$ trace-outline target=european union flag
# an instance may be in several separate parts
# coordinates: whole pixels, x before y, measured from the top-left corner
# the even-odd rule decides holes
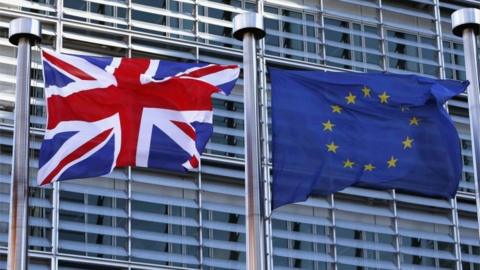
[[[379,189],[397,189],[429,196],[454,198],[461,177],[462,165],[459,137],[443,105],[446,100],[464,91],[469,82],[438,80],[418,76],[381,73],[350,73],[310,71],[290,71],[271,68],[273,144],[273,209],[286,204],[306,200],[309,195],[327,195],[353,185]]]

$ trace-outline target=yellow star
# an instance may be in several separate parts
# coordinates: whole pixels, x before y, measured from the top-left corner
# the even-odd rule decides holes
[[[364,95],[364,97],[371,97],[370,93],[371,89],[370,89],[366,86],[365,85],[362,89],[362,91]]]
[[[418,120],[415,116],[411,118],[410,121],[410,125],[414,125],[418,126],[419,124],[419,118]]]
[[[388,98],[391,96],[388,96],[386,92],[384,92],[380,95],[377,96],[380,98],[380,103],[388,103]]]
[[[343,164],[344,168],[353,168],[353,164],[354,166],[355,162],[353,162],[348,159],[346,160],[345,160]]]
[[[336,105],[332,105],[331,108],[332,108],[332,112],[335,113],[339,113],[340,115],[342,108],[340,106]]]
[[[387,161],[388,167],[388,168],[395,167],[396,167],[396,162],[399,160],[397,159],[392,156],[391,156],[390,160]]]
[[[347,104],[355,104],[355,102],[356,96],[355,96],[350,92],[349,91],[349,95],[344,98],[347,100]]]
[[[322,123],[324,127],[324,129],[322,130],[327,131],[333,131],[333,127],[336,126],[328,120],[327,122]]]
[[[333,140],[331,143],[326,145],[328,149],[327,151],[330,152],[336,153],[336,149],[340,147],[339,146],[334,144]]]
[[[365,165],[364,166],[364,171],[372,171],[377,167],[373,166],[374,165],[370,163]]]
[[[412,144],[414,140],[410,138],[407,135],[407,138],[403,141],[402,142],[404,146],[404,149],[411,148],[412,148]]]

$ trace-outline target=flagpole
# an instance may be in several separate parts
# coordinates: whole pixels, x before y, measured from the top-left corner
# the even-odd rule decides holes
[[[40,22],[34,19],[28,18],[18,18],[10,21],[9,32],[9,42],[17,46],[16,89],[15,109],[14,112],[15,117],[14,128],[12,178],[10,194],[10,212],[9,229],[7,269],[12,270],[23,270],[27,269],[28,261],[27,250],[28,252],[28,189],[29,173],[28,155],[29,143],[29,120],[30,86],[31,46],[41,41],[41,29]]]
[[[243,62],[244,96],[244,115],[245,137],[245,192],[246,214],[246,257],[248,270],[266,270],[265,241],[265,221],[263,205],[263,180],[261,170],[261,159],[259,125],[259,96],[257,88],[257,68],[256,41],[264,37],[266,32],[263,29],[263,19],[261,15],[256,13],[243,13],[234,17],[233,24],[234,37],[239,40],[243,40]]]
[[[452,30],[454,34],[463,38],[466,78],[471,82],[467,89],[469,110],[470,126],[472,144],[473,160],[474,179],[476,190],[475,194],[477,209],[478,233],[480,238],[480,182],[478,178],[480,175],[480,165],[479,163],[480,155],[480,94],[479,73],[477,47],[477,42],[476,37],[479,33],[480,27],[480,10],[473,8],[466,8],[455,11],[451,16],[452,22]]]

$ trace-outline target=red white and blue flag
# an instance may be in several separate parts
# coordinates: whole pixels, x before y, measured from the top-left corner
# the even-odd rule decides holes
[[[45,137],[41,147],[37,182],[41,185],[68,179],[92,177],[108,174],[116,167],[131,166],[149,167],[175,171],[197,170],[199,164],[200,156],[213,131],[212,120],[213,116],[211,97],[213,93],[230,94],[239,75],[239,67],[235,65],[218,65],[202,63],[186,63],[145,59],[67,55],[45,50],[42,51],[46,100],[48,113]]]

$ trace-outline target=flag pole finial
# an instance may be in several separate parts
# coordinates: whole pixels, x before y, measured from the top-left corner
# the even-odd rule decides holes
[[[456,11],[452,13],[451,17],[452,23],[452,31],[456,36],[462,37],[464,29],[473,29],[476,35],[480,34],[479,33],[480,27],[480,10],[473,8],[465,8]]]
[[[265,37],[264,25],[262,16],[257,13],[248,12],[246,13],[241,13],[234,17],[233,22],[233,36],[238,40],[243,40],[245,33],[252,33],[257,40]]]
[[[19,45],[20,38],[24,37],[28,39],[33,45],[39,43],[41,40],[41,25],[39,21],[35,19],[29,18],[16,18],[10,22],[9,31],[9,41],[14,45]]]
[[[10,193],[10,209],[8,251],[7,269],[16,270],[23,270],[27,269],[28,259],[27,253],[28,249],[28,200],[29,160],[28,152],[29,146],[29,115],[30,87],[31,47],[41,41],[41,26],[39,21],[31,18],[18,18],[10,21],[9,32],[9,40],[12,44],[17,46],[16,87],[15,97],[13,157],[12,168],[12,177]]]

